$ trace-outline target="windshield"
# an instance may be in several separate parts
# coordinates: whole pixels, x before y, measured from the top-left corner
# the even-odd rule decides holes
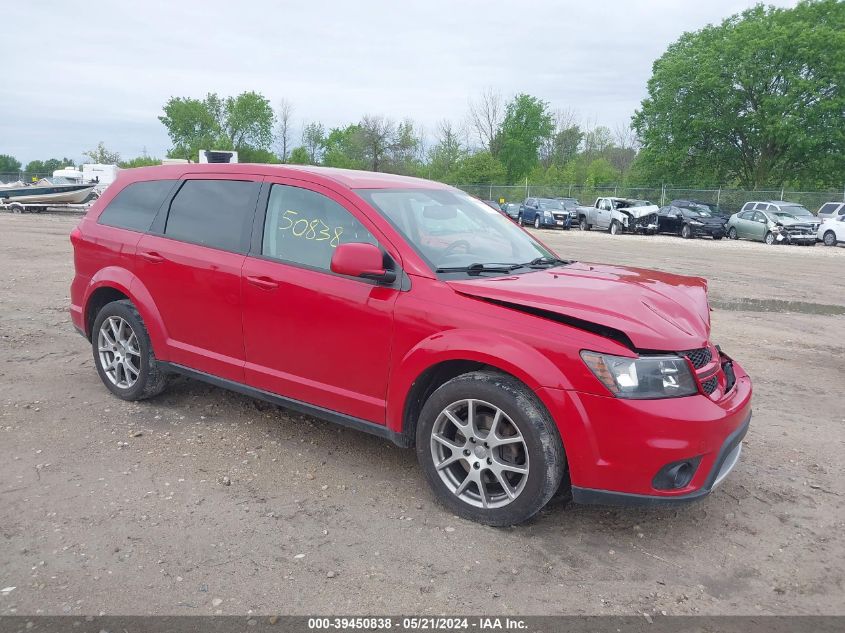
[[[686,209],[687,214],[691,216],[700,217],[712,217],[712,212],[708,207],[694,203],[691,203]]]
[[[525,263],[541,258],[555,259],[555,255],[518,227],[510,220],[481,202],[462,192],[438,189],[413,189],[403,190],[372,189],[355,191],[386,217],[433,269]],[[525,272],[530,269],[516,271]]]
[[[560,201],[544,199],[538,200],[540,209],[549,210],[561,210],[564,208]]]
[[[801,217],[814,216],[811,212],[802,206],[798,205],[790,205],[788,206],[781,206],[780,211],[796,217]]]

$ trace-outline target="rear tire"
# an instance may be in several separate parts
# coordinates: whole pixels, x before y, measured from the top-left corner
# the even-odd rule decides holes
[[[522,213],[518,214],[516,221],[517,222],[519,226],[524,226],[524,221]]]
[[[825,246],[836,246],[837,242],[836,236],[834,231],[830,230],[825,232],[823,236],[823,242]]]
[[[738,239],[738,235],[735,227],[731,227],[728,232],[728,235],[729,239],[733,240],[737,240]]]
[[[582,217],[579,222],[580,230],[584,231],[588,231],[591,229],[591,225],[588,224],[585,217]]]
[[[166,388],[168,375],[156,360],[148,334],[140,315],[134,305],[128,300],[119,300],[107,304],[99,311],[92,328],[91,339],[94,362],[101,379],[107,388],[115,395],[122,399],[130,401],[142,400],[158,395]]]
[[[507,526],[523,522],[539,512],[560,488],[566,465],[565,453],[557,428],[548,412],[532,391],[514,377],[489,371],[479,371],[458,376],[439,387],[427,400],[420,415],[416,433],[416,453],[424,474],[437,499],[452,512],[462,517],[492,526]],[[492,433],[493,421],[498,420]]]

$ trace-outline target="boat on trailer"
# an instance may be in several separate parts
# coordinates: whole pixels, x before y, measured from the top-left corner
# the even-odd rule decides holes
[[[0,202],[7,204],[17,203],[24,205],[80,204],[86,200],[94,190],[96,183],[74,183],[61,178],[47,179],[45,178],[34,184],[27,184],[20,182],[5,184],[0,184]]]

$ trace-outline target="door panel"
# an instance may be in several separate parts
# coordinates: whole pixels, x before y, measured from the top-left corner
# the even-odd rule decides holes
[[[162,236],[145,235],[137,246],[136,275],[151,294],[167,330],[167,360],[227,379],[243,382],[244,351],[242,334],[240,277],[245,255],[222,251],[199,245],[176,241]]]
[[[246,362],[245,373],[248,384],[287,397],[384,425],[393,328],[393,308],[399,289],[334,274],[328,266],[333,249],[342,242],[378,242],[376,229],[357,208],[338,194],[316,184],[274,178],[265,209],[259,209],[256,228],[265,234],[253,242],[255,251],[247,257],[242,270],[243,320]],[[336,236],[341,225],[340,239],[321,240],[321,232]],[[314,232],[304,228],[317,222]]]

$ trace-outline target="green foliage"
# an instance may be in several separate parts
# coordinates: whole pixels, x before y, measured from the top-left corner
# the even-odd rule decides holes
[[[83,152],[83,155],[90,159],[91,163],[98,164],[119,164],[121,161],[119,153],[107,150],[103,142],[101,140],[94,149]]]
[[[45,174],[52,175],[53,172],[67,166],[75,168],[75,164],[73,160],[68,158],[58,159],[52,158],[43,161],[39,160],[30,161],[26,166],[24,171],[32,173]]]
[[[734,181],[745,187],[780,186],[786,182],[800,180],[826,185],[840,185],[845,163],[845,3],[834,0],[802,0],[795,8],[783,9],[759,5],[714,26],[684,35],[655,63],[646,98],[632,120],[643,145],[640,171],[655,181],[692,182],[715,182]]]
[[[499,184],[505,181],[507,172],[503,164],[488,151],[481,151],[466,157],[458,163],[455,173],[456,180],[462,184]]]
[[[494,144],[499,148],[497,155],[506,169],[508,182],[515,182],[526,176],[538,162],[538,150],[545,139],[549,137],[554,130],[554,123],[545,101],[526,94],[520,94],[507,104],[504,119]]]
[[[323,160],[325,166],[355,169],[367,169],[367,161],[365,153],[363,132],[358,124],[351,124],[344,128],[332,128],[325,140]]]
[[[306,152],[307,160],[303,163],[317,164],[321,161],[326,142],[324,126],[318,122],[311,122],[303,127],[302,138],[302,147]],[[291,158],[289,162],[294,162]]]
[[[145,155],[137,157],[122,162],[118,165],[122,168],[133,168],[161,165],[161,159],[156,158]]]
[[[278,164],[282,162],[277,155],[266,149],[255,148],[248,146],[243,146],[238,152],[238,162],[243,163]]]
[[[18,172],[21,167],[21,163],[13,157],[9,155],[0,154],[0,173],[9,173]]]
[[[614,183],[619,179],[619,173],[607,159],[603,158],[597,158],[590,162],[586,170],[586,175],[585,184],[592,186]]]
[[[288,158],[288,163],[293,164],[298,164],[302,165],[313,164],[307,148],[303,146],[299,146],[292,150]]]
[[[200,149],[237,150],[239,154],[253,150],[269,150],[272,143],[275,115],[269,101],[257,92],[249,91],[234,97],[222,98],[211,92],[202,100],[190,98],[173,97],[164,105],[164,115],[157,118],[165,125],[173,145],[168,156],[196,160]]]

